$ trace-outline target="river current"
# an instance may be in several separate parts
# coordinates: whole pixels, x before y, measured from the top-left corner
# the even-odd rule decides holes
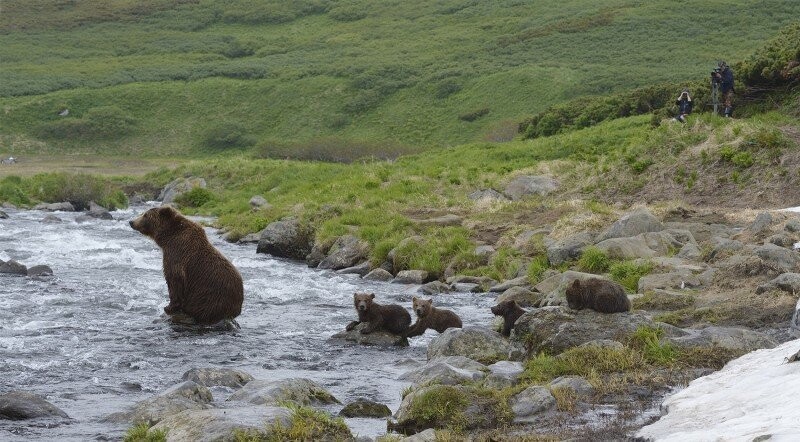
[[[236,318],[242,329],[234,331],[178,331],[159,318],[167,301],[167,289],[161,270],[161,251],[152,240],[129,228],[128,221],[150,206],[140,206],[112,213],[114,220],[74,221],[79,214],[56,212],[62,223],[42,223],[46,212],[6,210],[10,219],[0,219],[0,260],[14,259],[30,267],[41,263],[52,267],[55,276],[40,279],[0,276],[0,393],[18,389],[39,394],[71,416],[68,422],[52,427],[34,422],[0,420],[0,440],[82,441],[119,440],[128,426],[103,422],[103,417],[127,409],[179,382],[183,373],[193,367],[239,368],[259,379],[308,378],[329,389],[343,403],[362,397],[387,404],[394,412],[399,405],[401,391],[410,383],[398,379],[412,361],[424,362],[427,344],[437,333],[430,330],[406,348],[381,348],[335,343],[327,339],[357,317],[351,301],[355,291],[372,291],[380,303],[398,303],[409,308],[418,286],[371,282],[325,270],[310,269],[303,264],[256,253],[256,246],[224,243],[213,229],[206,229],[210,240],[239,270],[244,278],[245,298],[242,315]],[[493,297],[486,294],[456,293],[436,296],[435,304],[456,311],[467,325],[490,325]],[[386,424],[384,419],[346,419],[354,434],[373,437],[385,433]],[[213,389],[216,403],[226,397]]]

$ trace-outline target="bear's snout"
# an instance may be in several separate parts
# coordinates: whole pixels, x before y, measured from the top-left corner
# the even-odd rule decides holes
[[[498,306],[495,306],[491,308],[491,312],[495,315],[499,315],[500,314]]]
[[[135,225],[134,220],[133,220],[129,221],[129,223],[130,227],[135,229]]]
[[[361,311],[366,311],[366,305],[362,304],[359,304],[358,306],[358,310]]]

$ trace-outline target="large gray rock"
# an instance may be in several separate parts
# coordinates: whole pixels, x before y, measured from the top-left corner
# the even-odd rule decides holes
[[[607,239],[597,243],[595,247],[605,253],[609,258],[616,259],[626,259],[649,258],[656,256],[657,253],[649,247],[642,235],[631,237],[616,237]]]
[[[513,386],[517,384],[521,375],[524,371],[524,367],[521,362],[513,361],[499,361],[487,367],[490,372],[483,383],[485,387],[497,389],[501,389]]]
[[[40,396],[35,394],[23,391],[10,391],[0,395],[0,420],[24,420],[42,418],[69,418],[66,413]]]
[[[133,424],[133,423],[144,422],[151,426],[159,422],[168,416],[187,410],[203,410],[209,408],[212,400],[212,394],[207,388],[189,380],[173,387],[154,397],[137,403],[131,410],[112,414],[106,417],[104,421],[109,422]]]
[[[49,266],[45,265],[37,265],[27,269],[27,276],[32,277],[51,276],[53,275],[53,271]]]
[[[265,198],[261,195],[255,195],[249,200],[249,204],[252,210],[264,209],[268,209],[272,207]]]
[[[699,278],[688,272],[672,272],[666,273],[648,274],[640,278],[638,284],[638,293],[644,293],[648,291],[652,291],[658,289],[679,289],[699,287],[701,284]]]
[[[163,188],[156,200],[160,201],[164,204],[171,204],[181,195],[190,191],[195,188],[206,188],[207,184],[203,178],[195,177],[189,177],[185,178],[178,178],[169,183]]]
[[[664,329],[667,336],[675,336],[687,334],[682,330],[667,324],[655,322],[642,314],[636,313],[616,313],[612,314],[600,313],[590,310],[573,311],[566,307],[544,307],[527,312],[517,320],[511,335],[511,342],[527,349],[529,355],[541,352],[557,354],[590,341],[606,339],[610,340],[628,336],[640,327],[659,328]]]
[[[59,203],[44,203],[34,206],[34,210],[52,211],[75,212],[75,207],[71,203],[67,202],[61,202]]]
[[[400,379],[409,381],[417,385],[439,384],[446,385],[452,385],[478,381],[486,377],[486,366],[463,356],[447,356],[433,359],[429,361],[424,365],[414,369],[401,375]]]
[[[392,413],[387,405],[361,398],[345,405],[339,413],[340,416],[347,417],[380,418],[390,417]]]
[[[449,285],[437,280],[438,281],[432,281],[421,286],[418,290],[421,293],[426,296],[439,295],[437,294],[449,293],[452,289]]]
[[[708,256],[708,260],[715,260],[724,258],[730,256],[739,251],[744,247],[743,243],[737,240],[733,240],[725,237],[713,236],[710,240],[710,246],[711,250]]]
[[[558,188],[558,182],[551,177],[547,176],[518,176],[506,185],[504,193],[510,199],[515,201],[531,195],[539,195],[543,196],[549,194]]]
[[[423,270],[404,270],[399,272],[391,282],[401,284],[422,284],[426,280],[428,276],[428,272]]]
[[[400,439],[400,442],[436,442],[437,438],[435,429],[430,428],[425,430],[407,437]]]
[[[594,394],[594,387],[585,378],[578,376],[561,376],[549,382],[548,386],[551,390],[562,389],[567,389],[571,390],[581,397],[587,397]]]
[[[702,257],[702,253],[697,245],[693,243],[687,243],[682,246],[680,250],[676,256],[683,259],[690,260],[700,260]]]
[[[796,218],[792,218],[792,219],[787,220],[784,226],[784,229],[789,232],[793,233],[800,232],[800,219]]]
[[[769,233],[770,227],[773,222],[773,216],[768,212],[760,212],[756,217],[752,223],[748,227],[748,229],[753,236],[762,236]]]
[[[755,249],[755,254],[766,263],[775,269],[784,272],[795,272],[800,270],[800,254],[792,250],[777,246],[773,244],[766,244]]]
[[[567,261],[578,259],[582,253],[584,248],[594,243],[594,238],[589,232],[582,232],[553,242],[547,245],[546,249],[547,257],[551,265],[557,266]]]
[[[253,376],[245,372],[239,370],[223,368],[192,368],[183,374],[182,379],[188,381],[192,381],[199,385],[207,387],[217,386],[221,386],[233,388],[238,388],[253,380]]]
[[[269,436],[270,427],[278,423],[284,427],[290,426],[292,413],[288,408],[270,406],[251,406],[231,409],[226,408],[199,410],[187,410],[167,417],[154,426],[153,430],[167,431],[167,442],[231,442],[238,440],[235,435],[237,430],[246,431],[257,431],[265,437]]]
[[[271,223],[263,230],[257,248],[257,253],[266,253],[277,257],[281,257],[299,260],[303,260],[311,252],[313,240],[313,231],[295,218],[289,218]]]
[[[604,232],[599,235],[595,242],[600,242],[607,239],[614,238],[631,237],[648,232],[657,232],[665,229],[661,221],[646,209],[639,209],[625,215],[613,224]]]
[[[511,407],[514,414],[514,423],[530,423],[534,422],[539,418],[541,414],[555,408],[556,404],[555,398],[547,388],[542,386],[531,386],[511,398]]]
[[[543,298],[543,294],[538,292],[534,292],[523,287],[512,287],[501,294],[496,300],[498,304],[505,301],[515,301],[522,307],[534,307],[540,305]]]
[[[4,263],[0,264],[0,274],[23,276],[27,275],[27,267],[24,265],[12,259]]]
[[[9,215],[1,210],[0,211],[0,219],[8,219],[9,217]]]
[[[336,341],[342,341],[353,342],[362,345],[370,345],[384,347],[400,346],[404,347],[409,345],[408,340],[401,336],[392,334],[385,331],[374,331],[367,334],[363,334],[359,331],[368,325],[367,323],[359,323],[356,327],[349,331],[346,330],[333,335],[330,339]]]
[[[502,194],[493,189],[484,189],[482,190],[477,190],[469,194],[468,197],[470,199],[477,202],[484,201],[494,202],[495,201],[507,201],[508,199]]]
[[[336,273],[341,274],[355,274],[361,277],[363,277],[370,272],[371,265],[369,261],[366,261],[359,264],[349,267],[343,268],[339,270],[336,270]]]
[[[518,287],[529,286],[529,282],[526,276],[519,277],[504,281],[496,285],[492,286],[489,290],[491,292],[502,293],[513,287]]]
[[[335,270],[342,269],[354,266],[365,259],[369,252],[369,245],[365,242],[352,235],[343,235],[336,240],[330,249],[327,256],[322,260],[318,266],[321,269],[331,269]]]
[[[264,380],[254,380],[249,382],[229,397],[227,401],[235,401],[246,402],[256,405],[276,405],[286,402],[290,402],[300,405],[324,405],[340,403],[331,393],[311,380],[300,378],[290,378],[276,381]]]
[[[669,336],[665,339],[681,348],[702,347],[717,347],[744,353],[764,348],[774,348],[778,343],[773,338],[765,334],[751,329],[736,327],[728,327],[710,326],[702,329],[691,329],[685,330],[689,333],[682,336]]]
[[[381,268],[376,268],[371,271],[362,277],[366,280],[389,282],[393,279],[393,275],[385,269]]]
[[[463,356],[483,363],[506,359],[510,349],[509,342],[499,333],[484,327],[474,326],[470,326],[463,328],[449,328],[429,343],[427,351],[428,361],[443,356]]]
[[[767,291],[774,290],[782,290],[794,294],[800,294],[800,273],[784,273],[766,283],[760,285],[756,290],[756,294],[760,294]]]
[[[665,230],[666,231],[654,232],[648,232],[640,235],[644,240],[648,247],[658,255],[669,255],[680,250],[684,243],[671,233]],[[690,232],[684,231],[687,235],[691,236]],[[694,242],[692,237],[692,240],[687,242]]]
[[[89,217],[105,220],[113,220],[113,217],[107,209],[97,204],[93,201],[89,201],[89,209],[86,213]]]

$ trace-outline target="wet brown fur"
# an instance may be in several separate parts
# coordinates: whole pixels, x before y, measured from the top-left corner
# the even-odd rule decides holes
[[[491,308],[491,312],[495,315],[503,317],[504,323],[502,331],[502,335],[508,337],[517,319],[527,312],[519,306],[515,300],[507,300],[499,303],[495,306]]]
[[[354,321],[347,325],[346,330],[350,331],[363,321],[369,324],[359,331],[363,334],[368,334],[374,331],[379,330],[387,331],[394,334],[401,334],[405,332],[411,323],[411,317],[407,310],[401,306],[396,304],[382,305],[374,302],[375,293],[354,293],[354,305],[359,317],[358,321]]]
[[[610,281],[597,278],[591,278],[584,281],[576,280],[568,286],[566,293],[566,297],[569,307],[576,310],[587,308],[603,313],[608,313],[625,312],[631,310],[631,303],[623,288],[620,284]]]
[[[173,208],[167,206],[151,209],[129,223],[132,228],[153,239],[163,252],[163,271],[167,284],[170,302],[163,310],[169,315],[183,313],[191,317],[200,324],[212,324],[224,319],[233,319],[240,314],[243,301],[243,282],[240,274],[230,261],[211,245],[202,227],[198,224],[186,218]]]
[[[433,307],[432,300],[426,300],[414,297],[412,299],[413,309],[417,316],[417,321],[408,330],[405,334],[406,337],[410,337],[422,335],[426,330],[430,328],[442,333],[448,328],[462,328],[462,322],[458,315],[450,310],[440,309]]]

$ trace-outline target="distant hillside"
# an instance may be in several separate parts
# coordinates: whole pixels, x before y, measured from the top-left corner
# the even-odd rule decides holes
[[[552,105],[587,95],[603,95],[667,81],[681,81],[703,75],[720,59],[741,59],[800,14],[800,7],[794,0],[666,2],[564,0],[560,2],[450,0],[436,1],[233,0],[229,1],[195,0],[4,0],[0,17],[0,150],[14,153],[92,151],[113,154],[174,155],[259,146],[261,151],[276,143],[307,142],[327,137],[346,148],[352,141],[406,145],[407,150],[485,140],[502,141],[515,136],[518,122]]]

